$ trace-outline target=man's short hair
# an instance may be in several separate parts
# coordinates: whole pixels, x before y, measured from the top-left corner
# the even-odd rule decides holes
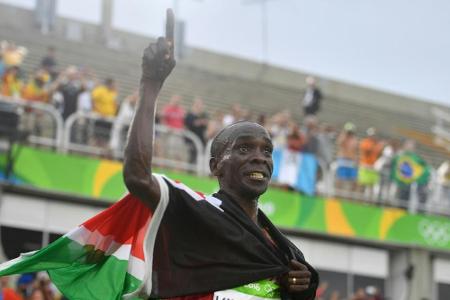
[[[217,133],[215,137],[213,139],[211,146],[210,154],[212,158],[220,158],[223,153],[225,149],[229,142],[231,142],[232,138],[232,134],[234,133],[233,127],[238,127],[236,126],[244,125],[245,123],[254,125],[262,127],[262,126],[256,123],[250,121],[242,120],[244,121],[239,121],[227,126]]]

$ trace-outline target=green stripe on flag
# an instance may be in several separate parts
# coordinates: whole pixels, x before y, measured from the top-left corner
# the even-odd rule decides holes
[[[47,270],[52,280],[61,292],[67,297],[72,300],[106,300],[121,299],[122,295],[133,291],[137,289],[141,282],[131,275],[127,273],[128,260],[120,260],[113,256],[105,256],[103,251],[95,250],[90,246],[83,246],[72,240],[66,237],[62,237],[47,247],[36,252],[29,254],[22,255],[19,259],[14,260],[12,265],[0,265],[0,276],[13,274],[34,272]]]

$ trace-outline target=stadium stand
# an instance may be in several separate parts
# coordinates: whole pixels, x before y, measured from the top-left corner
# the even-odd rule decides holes
[[[252,111],[262,112],[270,115],[280,110],[280,100],[284,109],[291,110],[295,119],[301,120],[301,89],[272,84],[253,79],[244,79],[237,76],[231,77],[205,70],[200,66],[193,66],[188,62],[180,61],[175,71],[166,84],[161,96],[161,106],[167,101],[172,94],[179,94],[185,97],[184,104],[188,107],[195,96],[199,96],[205,99],[208,111],[220,110],[227,111],[232,103],[238,102]],[[24,45],[30,50],[23,66],[26,71],[32,71],[39,63],[49,45],[57,45],[58,60],[61,67],[70,65],[87,66],[95,70],[100,79],[110,76],[115,77],[119,85],[120,99],[129,94],[136,88],[139,80],[140,62],[140,56],[139,49],[132,53],[107,48],[100,44],[71,41],[57,36],[44,36],[30,30],[24,31],[17,28],[1,26],[0,31],[1,39],[12,40],[19,44]],[[322,110],[319,115],[320,120],[340,128],[347,120],[355,123],[358,129],[357,134],[362,135],[366,128],[375,126],[384,137],[405,138],[404,132],[409,131],[408,137],[415,139],[419,142],[418,152],[434,166],[438,166],[448,154],[444,149],[431,143],[424,142],[423,136],[431,135],[431,129],[434,120],[424,112],[422,118],[405,113],[374,107],[369,104],[365,105],[363,100],[358,103],[347,101],[326,92]]]

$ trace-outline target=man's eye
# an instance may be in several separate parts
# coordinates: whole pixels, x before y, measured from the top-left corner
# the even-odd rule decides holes
[[[270,155],[271,155],[273,151],[272,148],[265,148],[264,151],[265,154]]]
[[[243,145],[239,147],[239,151],[243,153],[247,153],[249,150],[248,146],[244,145]]]

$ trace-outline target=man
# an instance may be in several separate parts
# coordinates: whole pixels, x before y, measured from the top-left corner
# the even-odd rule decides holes
[[[55,48],[51,46],[47,48],[47,54],[42,58],[41,63],[41,67],[47,71],[51,76],[52,80],[56,78],[58,72],[57,69],[57,61],[55,57]]]
[[[106,78],[103,85],[100,85],[93,89],[92,94],[93,111],[104,117],[113,117],[116,115],[117,107],[117,90],[115,81],[111,78]]]
[[[115,81],[111,78],[107,78],[104,82],[104,84],[100,85],[93,89],[91,94],[92,100],[93,112],[97,113],[101,117],[106,117],[103,119],[99,119],[95,121],[94,126],[95,138],[95,142],[98,147],[107,148],[107,145],[109,142],[112,126],[112,122],[106,118],[115,117],[117,110],[117,94],[118,94]]]
[[[359,160],[358,179],[358,183],[362,192],[364,192],[365,196],[370,198],[375,195],[374,186],[379,183],[379,175],[378,171],[373,167],[378,158],[380,157],[385,146],[385,142],[381,140],[377,137],[377,133],[375,128],[371,127],[366,130],[367,136],[363,139],[361,141],[359,145]]]
[[[82,83],[80,79],[80,74],[78,68],[74,66],[69,66],[65,71],[61,73],[52,85],[52,89],[57,93],[60,93],[62,102],[61,104],[63,121],[65,120],[71,115],[76,112],[77,108],[77,104],[79,95],[83,92],[83,88]]]
[[[191,110],[187,114],[184,120],[184,124],[187,129],[195,134],[200,140],[203,147],[206,143],[206,138],[205,134],[209,120],[208,114],[204,110],[203,100],[200,98],[196,98],[193,102]],[[196,163],[196,158],[197,152],[195,147],[191,140],[186,139],[186,144],[189,149],[189,163]]]
[[[177,161],[186,161],[185,149],[186,149],[183,137],[179,134],[184,128],[185,109],[181,106],[182,96],[174,94],[169,101],[162,109],[161,118],[162,124],[167,127],[168,131],[165,137],[164,143],[165,157]]]
[[[303,108],[304,114],[305,116],[312,115],[316,115],[320,109],[320,104],[322,97],[322,95],[320,91],[316,86],[316,82],[314,77],[310,76],[306,77],[306,82],[307,86],[304,94],[303,101]]]
[[[358,144],[358,140],[355,133],[356,128],[353,123],[348,122],[344,126],[343,131],[339,135],[336,142],[337,146],[337,155],[336,184],[336,188],[340,190],[344,189],[348,189],[353,190],[356,188],[357,170]]]
[[[146,282],[151,282],[151,297],[169,298],[192,295],[188,299],[229,298],[239,292],[235,288],[252,283],[256,285],[263,281],[278,298],[289,299],[313,299],[318,282],[317,272],[305,262],[302,253],[279,232],[258,208],[258,199],[267,189],[273,169],[272,154],[273,146],[268,133],[261,125],[249,122],[238,122],[223,129],[214,139],[211,150],[210,169],[218,179],[220,191],[212,196],[199,198],[197,194],[184,186],[169,179],[152,173],[152,152],[156,99],[165,80],[175,66],[173,31],[174,18],[170,9],[167,14],[166,37],[161,37],[146,49],[143,55],[140,99],[131,126],[128,143],[125,151],[124,170],[125,183],[131,194],[137,197],[154,211],[153,218],[160,220],[153,256],[153,270]]]

